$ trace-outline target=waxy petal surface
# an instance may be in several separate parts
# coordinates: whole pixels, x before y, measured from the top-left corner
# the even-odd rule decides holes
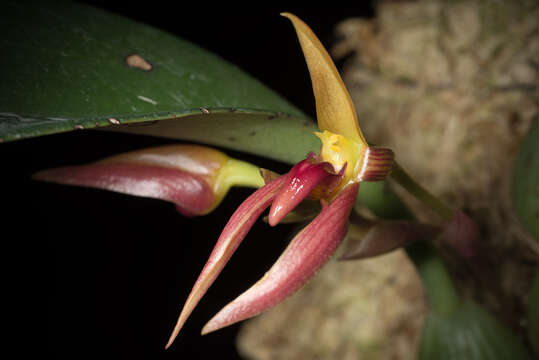
[[[365,138],[360,130],[354,105],[348,92],[330,56],[312,30],[301,20],[294,15],[289,13],[282,13],[281,15],[289,19],[292,23],[296,31],[310,73],[314,95],[315,96],[318,125],[321,130],[328,130],[334,133],[343,135],[361,141],[367,145]]]
[[[160,199],[173,202],[181,213],[188,216],[202,214],[212,205],[214,198],[212,189],[202,176],[189,173],[181,170],[165,167],[153,166],[135,163],[122,163],[106,162],[104,163],[94,163],[86,165],[56,168],[42,171],[34,175],[35,179],[62,184],[98,188],[138,196]]]
[[[178,211],[185,215],[204,215],[213,210],[222,200],[232,185],[255,187],[263,186],[263,181],[256,166],[229,157],[220,151],[205,146],[181,144],[148,148],[116,155],[90,164],[45,170],[34,175],[34,179],[64,184],[98,188],[138,196],[154,198],[174,202]]]
[[[223,230],[209,258],[197,280],[182,310],[176,325],[168,342],[166,348],[170,346],[178,334],[187,319],[205,293],[215,280],[239,245],[261,213],[270,205],[286,178],[282,176],[259,189],[247,198],[238,208],[234,213]]]
[[[288,174],[285,182],[272,204],[269,214],[268,221],[271,226],[275,226],[291,211],[308,196],[315,187],[327,178],[331,176],[336,176],[327,172],[325,168],[330,165],[326,163],[318,163],[314,164],[309,160],[303,160],[294,166]]]
[[[201,333],[205,334],[259,314],[282,301],[305,284],[330,257],[345,236],[349,214],[354,204],[359,187],[359,183],[355,183],[346,187],[333,201],[330,205],[326,206],[318,216],[293,239],[287,248],[270,270],[253,286],[225,307],[206,324]]]
[[[214,177],[222,166],[228,161],[229,157],[225,154],[219,151],[205,146],[181,144],[182,145],[170,145],[147,148],[111,156],[105,159],[99,161],[99,163],[127,163],[147,165],[163,167],[181,170],[193,174],[210,177]]]

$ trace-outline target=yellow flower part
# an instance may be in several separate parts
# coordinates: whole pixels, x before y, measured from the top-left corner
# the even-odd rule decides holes
[[[281,15],[289,19],[292,23],[295,29],[310,73],[315,100],[318,125],[321,130],[327,130],[333,133],[343,135],[354,140],[362,143],[367,147],[367,143],[361,131],[359,126],[355,109],[350,96],[331,58],[316,36],[308,26],[304,22],[294,15],[289,13],[282,13]]]
[[[332,164],[336,173],[339,173],[346,164],[343,176],[342,184],[343,186],[352,181],[358,181],[362,179],[358,178],[365,163],[364,159],[365,151],[369,148],[364,143],[342,135],[332,133],[326,130],[322,132],[315,132],[315,135],[321,140],[322,144],[320,155],[324,160]]]
[[[359,126],[355,109],[350,96],[330,56],[314,33],[304,22],[294,15],[289,13],[280,14],[289,19],[295,28],[310,74],[315,100],[318,125],[322,131],[314,134],[321,139],[322,145],[320,152],[320,160],[330,163],[334,169],[335,173],[340,173],[344,169],[340,183],[328,192],[317,187],[310,197],[332,199],[347,185],[354,182],[367,181],[381,181],[388,175],[392,168],[394,155],[390,149],[369,146],[364,137]]]
[[[340,183],[329,193],[329,198],[332,198],[347,185],[354,182],[369,181],[379,181],[385,179],[392,169],[394,156],[392,150],[385,148],[372,146],[368,146],[362,142],[354,139],[325,130],[324,132],[315,132],[315,134],[322,142],[322,146],[320,152],[320,156],[323,160],[332,164],[334,169],[335,173],[340,173],[344,169]],[[318,192],[315,192],[315,197],[320,196]]]

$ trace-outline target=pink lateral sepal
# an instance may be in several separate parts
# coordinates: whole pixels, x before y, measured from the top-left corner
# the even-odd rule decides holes
[[[238,208],[231,217],[222,232],[210,256],[196,282],[182,310],[176,325],[165,348],[170,346],[178,334],[185,322],[196,306],[202,297],[215,280],[257,219],[266,208],[270,205],[286,178],[286,175],[276,179],[259,189],[247,198]]]
[[[268,219],[268,223],[272,226],[276,225],[291,211],[302,201],[309,195],[314,188],[329,177],[335,176],[330,173],[326,170],[330,164],[324,162],[320,163],[312,163],[312,159],[306,159],[295,165],[286,176],[286,180],[271,206]]]
[[[182,214],[189,216],[200,214],[209,208],[214,200],[213,191],[208,183],[200,176],[178,169],[135,163],[102,163],[97,162],[88,165],[63,167],[41,171],[34,175],[34,179],[62,184],[89,187],[113,191],[131,195],[160,199],[172,202]]]
[[[354,183],[349,185],[327,206],[322,211],[312,222],[299,233],[295,237],[271,269],[256,283],[252,287],[226,306],[208,322],[202,330],[202,335],[254,316],[268,309],[282,301],[305,284],[330,257],[345,236],[349,214],[354,204],[360,183]]]

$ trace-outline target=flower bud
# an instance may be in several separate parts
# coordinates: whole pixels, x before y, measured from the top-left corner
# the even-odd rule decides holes
[[[187,216],[203,215],[212,211],[221,201],[231,187],[235,185],[253,187],[263,186],[263,181],[256,166],[230,158],[222,152],[206,147],[194,145],[171,145],[145,149],[112,156],[96,162],[80,166],[69,166],[40,171],[33,176],[34,179],[63,184],[99,188],[131,195],[160,199],[174,203],[179,212]]]

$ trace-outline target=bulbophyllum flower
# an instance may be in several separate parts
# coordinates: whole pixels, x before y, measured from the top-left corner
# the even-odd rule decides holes
[[[361,181],[382,181],[391,171],[394,156],[391,150],[368,145],[359,127],[355,110],[349,94],[330,56],[309,27],[297,17],[289,13],[282,13],[293,23],[310,72],[315,99],[318,125],[321,131],[314,134],[322,141],[319,154],[308,154],[307,158],[297,164],[286,174],[279,177],[267,176],[268,182],[244,201],[234,213],[226,225],[195,284],[181,312],[177,323],[166,347],[170,346],[194,308],[217,277],[259,216],[270,206],[268,221],[273,227],[307,197],[320,200],[322,210],[309,224],[296,235],[271,269],[254,285],[226,306],[207,323],[201,332],[205,334],[256,315],[279,303],[306,283],[331,256],[346,234],[349,215],[353,207]]]
[[[264,184],[258,168],[251,164],[231,158],[219,151],[208,147],[193,145],[170,145],[144,149],[117,155],[92,163],[80,166],[70,166],[44,170],[34,174],[33,179],[63,184],[98,188],[133,195],[161,199],[174,203],[179,212],[187,216],[205,215],[217,207],[232,186],[244,186],[258,188]]]

